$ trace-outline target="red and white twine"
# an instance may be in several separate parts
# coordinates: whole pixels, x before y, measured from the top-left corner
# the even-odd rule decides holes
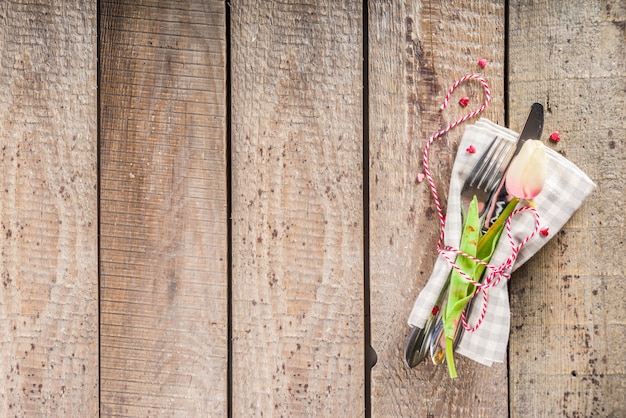
[[[540,230],[540,220],[538,211],[533,206],[524,206],[513,211],[507,219],[506,230],[511,248],[511,254],[500,266],[494,266],[484,262],[458,249],[448,246],[442,246],[445,232],[445,218],[438,195],[436,186],[429,168],[428,154],[432,142],[457,126],[485,110],[491,98],[491,93],[488,84],[484,78],[477,74],[468,74],[456,81],[448,91],[441,106],[442,111],[447,108],[450,97],[458,86],[468,80],[476,80],[483,86],[485,97],[483,105],[479,108],[465,115],[434,134],[429,138],[424,149],[423,160],[424,172],[432,193],[435,204],[440,225],[440,234],[437,246],[437,252],[444,257],[461,276],[476,287],[474,297],[478,293],[482,293],[483,303],[480,315],[474,326],[469,326],[466,321],[465,310],[462,315],[462,322],[465,329],[469,332],[475,332],[483,321],[487,311],[488,297],[488,290],[499,284],[502,278],[510,279],[510,270],[513,266],[520,249]],[[512,218],[523,211],[531,211],[535,219],[535,229],[521,242],[517,244],[512,236],[511,227]],[[455,258],[449,254],[465,257],[483,265],[490,271],[482,284],[469,277],[455,262]]]

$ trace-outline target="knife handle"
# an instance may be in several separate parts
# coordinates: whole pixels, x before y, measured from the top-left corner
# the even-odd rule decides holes
[[[506,176],[504,176],[493,193],[489,200],[489,206],[486,212],[485,221],[483,227],[483,234],[487,231],[491,225],[495,222],[511,200],[511,198],[506,189]]]

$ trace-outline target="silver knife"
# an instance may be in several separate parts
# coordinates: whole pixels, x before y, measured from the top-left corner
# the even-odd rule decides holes
[[[534,103],[531,107],[530,112],[523,129],[519,135],[513,154],[504,170],[505,173],[513,159],[520,151],[524,143],[530,139],[540,139],[544,122],[544,109],[542,104],[538,103]],[[488,208],[486,212],[485,223],[483,227],[483,234],[493,224],[511,199],[508,195],[505,187],[506,181],[506,175],[504,175],[498,186],[494,191],[489,204]]]

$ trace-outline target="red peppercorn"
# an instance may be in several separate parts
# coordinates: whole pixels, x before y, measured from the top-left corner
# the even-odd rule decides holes
[[[459,104],[464,107],[466,107],[467,106],[469,102],[469,98],[467,97],[463,97],[459,100]]]
[[[474,145],[470,145],[466,150],[469,154],[474,154],[476,151],[476,149]]]
[[[549,139],[554,142],[557,143],[561,140],[560,135],[560,134],[558,131],[554,131],[554,132],[550,134]]]

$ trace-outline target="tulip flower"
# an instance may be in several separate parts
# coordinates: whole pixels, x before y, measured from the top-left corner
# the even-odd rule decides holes
[[[545,148],[541,142],[537,140],[527,140],[523,145],[520,151],[511,163],[508,170],[506,180],[506,189],[509,194],[522,199],[530,200],[537,196],[541,191],[545,182],[546,176],[546,168],[547,164]]]

